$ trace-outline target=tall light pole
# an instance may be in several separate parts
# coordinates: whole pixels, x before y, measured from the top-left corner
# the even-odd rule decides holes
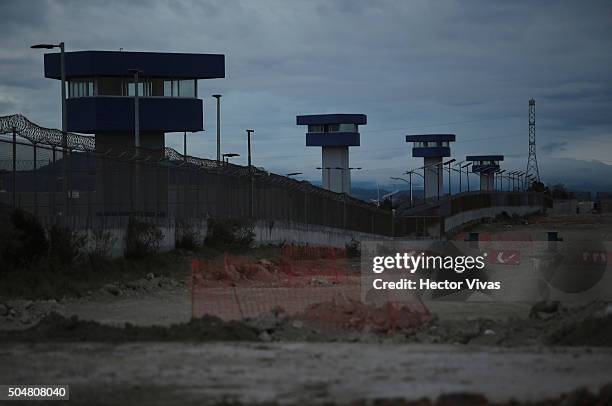
[[[469,163],[460,167],[460,171],[461,170],[464,168],[466,168],[467,187],[467,192],[470,192],[469,175],[469,166],[472,165],[472,162]]]
[[[449,186],[448,184],[449,197],[449,199],[452,193],[451,188],[451,164],[456,161],[456,159],[452,159],[444,163],[444,165],[448,165],[448,180]]]
[[[221,162],[221,144],[220,123],[220,101],[221,95],[219,94],[215,94],[211,96],[216,99],[216,117],[217,123],[216,121],[217,128],[216,126],[217,146],[217,162]]]
[[[399,180],[409,183],[410,204],[410,207],[412,207],[412,191],[411,174],[412,172],[407,173],[410,175],[410,180],[406,180],[406,179],[399,177],[390,177],[390,179],[395,180]]]
[[[462,191],[462,177],[461,164],[465,162],[465,161],[466,160],[455,163],[456,164],[452,166],[459,166],[459,193],[463,192]]]
[[[247,132],[248,152],[248,165],[249,169],[251,169],[252,163],[251,142],[251,133],[253,133],[255,131],[251,129],[247,129],[246,132]]]
[[[410,207],[414,206],[413,205],[413,194],[412,179],[412,175],[414,174],[420,176],[423,180],[424,183],[426,178],[415,170],[407,171],[406,173],[409,177],[408,183],[409,183],[410,204]],[[394,179],[404,180],[406,179],[400,178],[391,178]]]
[[[500,191],[503,191],[503,175],[506,171],[507,170],[502,170],[497,172],[499,179],[499,187]]]
[[[66,96],[66,74],[65,51],[65,45],[63,41],[58,44],[38,44],[30,46],[33,49],[47,49],[60,48],[60,65],[61,93],[62,137],[63,179],[63,190],[66,213],[67,215],[69,211],[68,180],[68,153],[67,130],[67,119]]]
[[[133,74],[134,80],[134,130],[134,136],[135,134],[134,142],[134,146],[136,149],[136,154],[138,154],[138,150],[140,147],[140,133],[139,110],[139,93],[138,89],[139,85],[139,75],[142,71],[135,69],[129,69],[128,71]]]

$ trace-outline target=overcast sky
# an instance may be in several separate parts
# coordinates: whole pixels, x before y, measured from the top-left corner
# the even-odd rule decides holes
[[[1,0],[0,7],[0,116],[20,112],[40,125],[60,128],[59,83],[42,77],[42,52],[29,49],[31,43],[65,41],[67,50],[107,50],[218,53],[226,54],[226,78],[199,81],[199,93],[205,103],[205,132],[189,136],[189,154],[212,158],[216,154],[214,93],[222,93],[222,151],[246,154],[245,128],[255,128],[253,143],[254,163],[279,173],[302,171],[305,179],[319,179],[320,148],[305,148],[305,129],[295,125],[295,115],[321,113],[366,113],[369,125],[361,127],[361,146],[350,148],[351,165],[365,168],[354,175],[354,180],[389,183],[389,178],[421,165],[403,139],[406,134],[421,132],[452,132],[458,136],[451,153],[458,161],[468,154],[505,153],[504,169],[525,169],[528,149],[528,98],[536,98],[538,162],[544,182],[563,182],[577,188],[581,183],[602,189],[612,182],[612,1],[441,1],[419,0],[375,1],[343,0],[299,1],[229,0],[207,1],[47,1]],[[182,150],[182,136],[168,133],[165,144]]]

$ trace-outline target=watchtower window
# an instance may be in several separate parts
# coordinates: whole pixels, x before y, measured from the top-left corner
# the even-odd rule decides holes
[[[164,82],[163,95],[166,97],[197,97],[197,81],[194,79],[180,80],[176,79],[174,80],[165,80]]]
[[[93,79],[87,79],[78,79],[70,80],[68,84],[68,98],[94,96],[94,83]]]

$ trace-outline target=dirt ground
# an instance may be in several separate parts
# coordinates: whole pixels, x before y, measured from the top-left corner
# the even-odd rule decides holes
[[[442,345],[412,345],[337,343],[246,343],[239,344],[147,343],[105,344],[101,343],[6,344],[0,347],[0,382],[40,382],[69,383],[71,387],[71,404],[114,404],[118,403],[139,405],[264,403],[297,404],[346,404],[360,400],[437,398],[440,394],[459,393],[479,393],[494,402],[507,402],[511,399],[525,402],[553,398],[582,387],[595,392],[610,380],[612,357],[610,350],[562,349],[508,349]]]
[[[211,317],[191,323],[192,304],[188,278],[156,277],[154,268],[146,278],[127,283],[108,285],[81,298],[40,301],[16,300],[0,301],[0,383],[23,384],[38,382],[71,384],[71,403],[115,404],[119,398],[128,404],[226,404],[239,403],[322,404],[367,404],[379,399],[434,400],[445,394],[476,393],[462,404],[487,404],[482,395],[491,402],[503,404],[515,399],[521,402],[549,402],[540,404],[594,404],[595,400],[579,390],[584,387],[593,394],[612,381],[612,307],[605,302],[586,305],[563,305],[539,319],[530,318],[531,303],[425,302],[433,318],[413,329],[388,332],[322,329],[310,319],[277,315],[229,324]],[[612,216],[578,216],[533,218],[526,224],[514,222],[477,225],[470,230],[493,234],[512,233],[544,236],[546,231],[559,231],[565,239],[585,233],[605,241],[612,240]],[[335,303],[334,312],[346,312],[344,305]],[[459,404],[459,397],[447,403],[440,404]]]

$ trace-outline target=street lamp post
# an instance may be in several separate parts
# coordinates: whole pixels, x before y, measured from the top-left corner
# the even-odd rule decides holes
[[[452,159],[444,163],[444,165],[448,165],[448,185],[449,197],[450,197],[452,193],[451,188],[451,164],[457,160],[454,159]]]
[[[66,90],[66,74],[65,51],[65,45],[63,41],[58,44],[38,44],[30,46],[33,49],[47,49],[60,48],[60,66],[61,94],[62,135],[63,181],[63,190],[66,213],[66,216],[69,212],[68,180],[68,159],[67,124]]]
[[[465,160],[463,161],[458,162],[453,166],[459,166],[459,193],[463,192],[462,191],[462,177],[461,164],[465,162]]]
[[[467,186],[467,192],[470,192],[469,175],[469,171],[468,167],[473,164],[471,163],[473,162],[469,162],[469,163],[460,167],[460,171],[464,168],[466,168],[466,172]]]
[[[252,163],[251,144],[251,133],[255,132],[253,131],[255,130],[249,129],[246,130],[247,134],[248,152],[248,166],[250,171],[251,169]]]
[[[134,142],[134,146],[136,149],[135,153],[138,154],[138,150],[140,147],[140,137],[139,102],[139,74],[143,72],[138,69],[129,69],[129,72],[133,74],[134,82]]]
[[[390,179],[403,181],[407,183],[409,183],[409,189],[410,203],[410,207],[412,207],[412,187],[411,176],[412,172],[407,172],[407,173],[409,176],[409,180],[399,177],[390,177]]]
[[[216,99],[216,115],[217,125],[216,129],[217,143],[217,162],[221,162],[221,145],[220,124],[220,101],[221,95],[219,94],[215,94],[211,96]]]
[[[412,179],[412,175],[414,174],[420,176],[423,180],[424,183],[425,181],[425,177],[419,173],[416,170],[412,170],[405,173],[409,176],[409,180],[407,181],[409,184],[410,203],[410,207],[414,206],[413,205],[413,194]],[[392,178],[402,180],[406,182],[406,180],[402,178]]]
[[[503,173],[504,173],[507,171],[505,170],[498,171],[500,170],[497,171],[498,176],[498,180],[499,186],[500,191],[503,191]]]
[[[240,156],[240,154],[234,153],[226,153],[222,155],[223,161],[223,162],[228,163],[229,163],[229,158],[238,157]]]

